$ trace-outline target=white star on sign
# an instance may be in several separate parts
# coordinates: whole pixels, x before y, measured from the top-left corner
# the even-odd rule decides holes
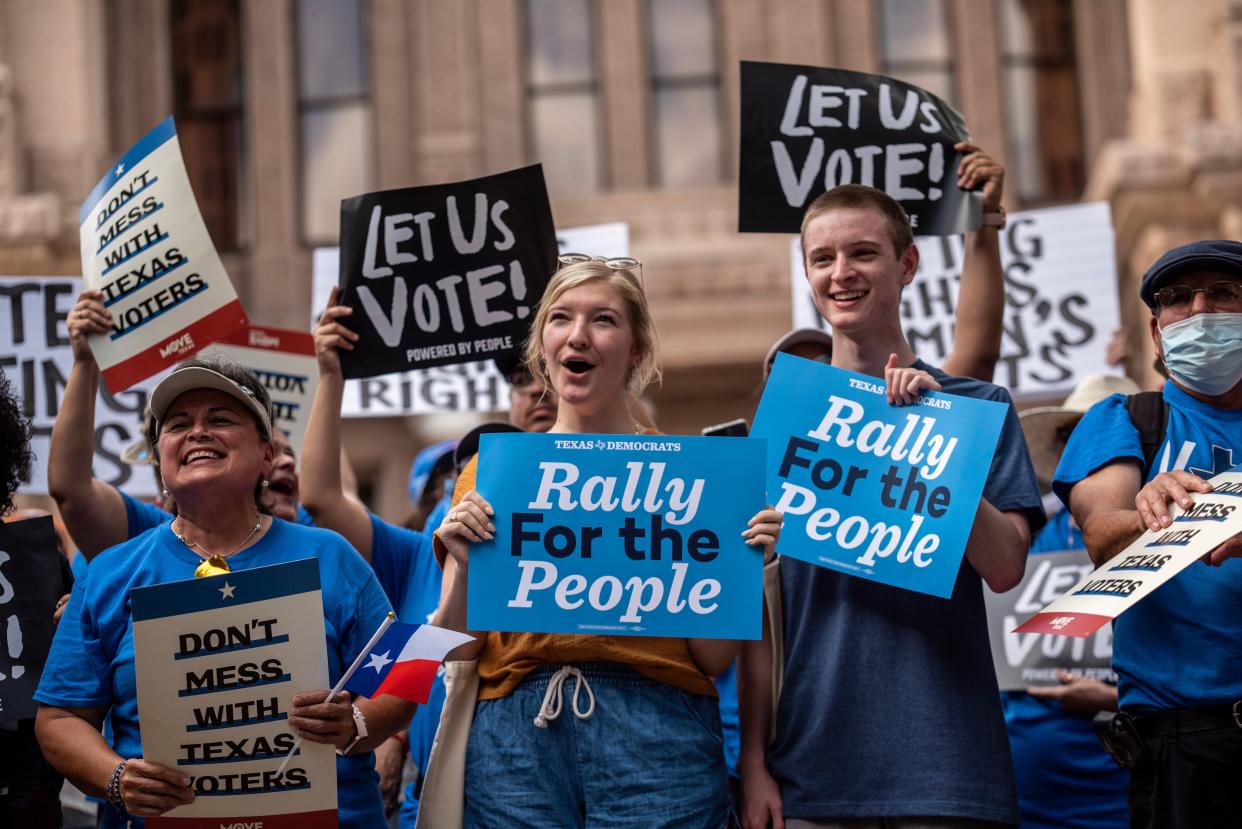
[[[383,668],[393,661],[387,657],[391,651],[386,651],[382,654],[375,654],[373,653],[369,655],[370,661],[362,667],[366,668],[374,668],[378,674],[382,672]]]
[[[223,587],[218,590],[222,595],[222,599],[234,598],[235,587],[231,585],[226,581]]]
[[[114,173],[118,176],[123,172],[124,168],[124,164],[118,164]]]

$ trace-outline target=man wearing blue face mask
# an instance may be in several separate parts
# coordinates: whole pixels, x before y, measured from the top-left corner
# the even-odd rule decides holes
[[[1143,277],[1140,294],[1152,311],[1151,334],[1169,375],[1155,416],[1137,417],[1126,397],[1116,394],[1093,407],[1074,430],[1052,484],[1083,530],[1086,547],[1097,565],[1111,559],[1146,530],[1170,526],[1168,503],[1191,506],[1195,493],[1211,491],[1205,479],[1242,462],[1242,242],[1202,241],[1169,250]],[[1242,811],[1242,579],[1242,537],[1236,535],[1115,620],[1113,666],[1118,675],[1121,712],[1111,731],[1132,769],[1130,796],[1131,826],[1173,829],[1238,825]]]

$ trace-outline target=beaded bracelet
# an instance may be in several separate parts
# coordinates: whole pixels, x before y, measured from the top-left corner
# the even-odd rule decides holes
[[[108,803],[122,815],[127,814],[121,790],[121,777],[127,761],[121,761],[115,768],[106,787],[105,796]]]

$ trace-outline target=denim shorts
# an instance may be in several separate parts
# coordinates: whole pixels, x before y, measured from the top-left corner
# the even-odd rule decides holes
[[[548,665],[534,671],[506,698],[478,702],[468,744],[465,774],[464,829],[484,827],[546,827],[722,829],[729,819],[730,802],[717,699],[689,693],[616,663],[579,663],[569,667],[582,671],[594,699],[593,711],[584,719],[577,715],[590,710],[590,697],[574,675],[565,679],[557,694],[563,700],[561,712],[542,727],[535,725],[551,681],[562,666]]]

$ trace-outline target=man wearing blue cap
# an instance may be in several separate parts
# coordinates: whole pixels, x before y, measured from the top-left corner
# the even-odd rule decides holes
[[[1144,532],[1170,526],[1169,502],[1189,507],[1195,494],[1212,490],[1206,479],[1242,461],[1242,242],[1202,241],[1169,250],[1143,277],[1140,294],[1153,313],[1150,327],[1156,351],[1170,377],[1155,408],[1143,415],[1122,395],[1111,396],[1090,409],[1073,433],[1054,477],[1053,489],[1071,509],[1097,566],[1115,556]],[[1113,666],[1118,675],[1121,712],[1109,731],[1114,753],[1132,767],[1130,800],[1131,826],[1173,829],[1238,825],[1242,809],[1242,639],[1242,537],[1234,537],[1160,587],[1115,620]]]

